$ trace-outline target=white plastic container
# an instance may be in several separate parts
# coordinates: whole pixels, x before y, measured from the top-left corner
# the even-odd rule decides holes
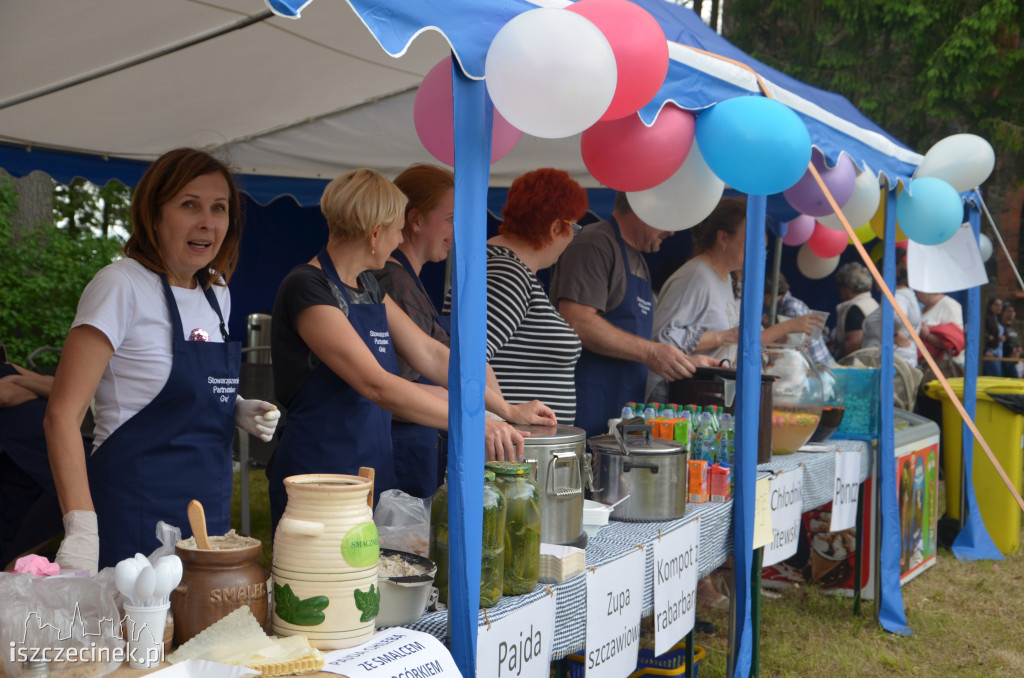
[[[608,524],[610,515],[613,509],[611,506],[598,502],[590,500],[584,500],[583,515],[583,527],[589,539],[594,537],[601,528]]]

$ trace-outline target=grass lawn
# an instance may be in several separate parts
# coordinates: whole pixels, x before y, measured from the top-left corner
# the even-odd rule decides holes
[[[948,550],[940,549],[936,564],[902,588],[907,620],[914,633],[909,637],[899,637],[884,632],[874,620],[874,604],[865,600],[860,618],[852,615],[852,600],[822,593],[815,587],[792,588],[777,598],[764,598],[762,607],[760,675],[832,677],[947,676],[969,677],[1024,676],[1024,547],[1002,561],[960,562]],[[715,635],[697,635],[697,641],[708,653],[698,672],[702,678],[725,677],[728,639],[728,611],[702,610],[700,615],[719,626]],[[263,541],[264,551],[261,566],[271,569],[269,504],[265,471],[254,468],[250,474],[252,536]],[[238,476],[232,507],[232,526],[239,527]]]

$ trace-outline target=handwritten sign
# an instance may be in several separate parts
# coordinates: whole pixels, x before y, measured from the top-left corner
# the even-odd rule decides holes
[[[844,451],[838,448],[835,453],[835,477],[834,486],[835,490],[832,501],[831,521],[829,531],[834,532],[854,528],[856,523],[860,470],[861,448]]]
[[[803,466],[777,475],[771,479],[770,496],[772,539],[764,548],[763,566],[768,567],[796,554],[801,529]]]
[[[699,542],[700,520],[697,519],[664,536],[653,544],[654,580],[655,655],[660,655],[669,650],[693,628],[695,621],[696,590],[698,577],[697,552]]]
[[[756,484],[753,544],[753,549],[762,548],[772,541],[770,496],[771,477],[757,479]]]
[[[585,669],[588,678],[620,678],[633,672],[637,664],[640,634],[640,625],[644,591],[645,557],[643,549],[638,550],[614,561],[587,572],[587,612]]]
[[[328,653],[323,671],[354,678],[365,676],[387,678],[399,675],[445,676],[451,678],[461,678],[461,674],[446,647],[438,639],[426,633],[398,627],[379,632],[361,645]]]
[[[546,595],[536,601],[521,607],[500,620],[491,622],[489,627],[483,626],[478,629],[476,675],[480,677],[486,676],[494,678],[549,678],[555,630],[556,595]]]

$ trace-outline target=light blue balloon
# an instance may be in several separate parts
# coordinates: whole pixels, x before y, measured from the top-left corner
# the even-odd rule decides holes
[[[924,245],[935,245],[945,242],[954,236],[963,221],[963,207],[961,199],[956,190],[947,182],[936,178],[924,177],[911,181],[909,187],[902,192],[897,199],[896,214],[899,226],[909,239]]]
[[[770,195],[782,192],[797,183],[806,171],[811,158],[811,140],[807,128],[796,113],[778,101],[759,96],[742,96],[720,102],[699,115],[696,122],[696,141],[710,169],[731,188],[752,195]]]

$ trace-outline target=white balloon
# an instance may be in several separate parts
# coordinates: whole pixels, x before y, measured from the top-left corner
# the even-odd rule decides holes
[[[979,240],[978,245],[982,261],[987,262],[991,257],[993,253],[993,245],[990,239],[983,233],[979,235]]]
[[[832,274],[836,269],[839,263],[840,255],[827,258],[821,258],[812,251],[807,243],[801,245],[797,255],[797,268],[804,276],[810,279],[822,279]]]
[[[628,202],[636,215],[649,226],[668,231],[677,231],[689,228],[699,223],[713,211],[721,199],[724,189],[724,182],[713,173],[706,163],[696,143],[693,143],[682,166],[668,180],[650,189],[627,193]]]
[[[860,172],[855,181],[853,194],[846,204],[840,207],[850,226],[855,229],[867,223],[877,212],[880,202],[880,189],[877,176],[869,170]],[[841,231],[845,230],[837,214],[834,213],[817,218],[818,222],[829,228]]]
[[[994,168],[995,158],[993,147],[983,138],[972,134],[954,134],[939,141],[929,149],[914,175],[915,178],[930,177],[941,179],[953,186],[959,194],[981,185],[991,174]]]
[[[563,138],[582,132],[600,119],[612,101],[617,86],[617,66],[611,46],[601,31],[590,21],[577,13],[555,8],[539,8],[520,13],[500,29],[489,47],[485,64],[486,85],[494,106],[509,123],[526,133],[543,138]]]

